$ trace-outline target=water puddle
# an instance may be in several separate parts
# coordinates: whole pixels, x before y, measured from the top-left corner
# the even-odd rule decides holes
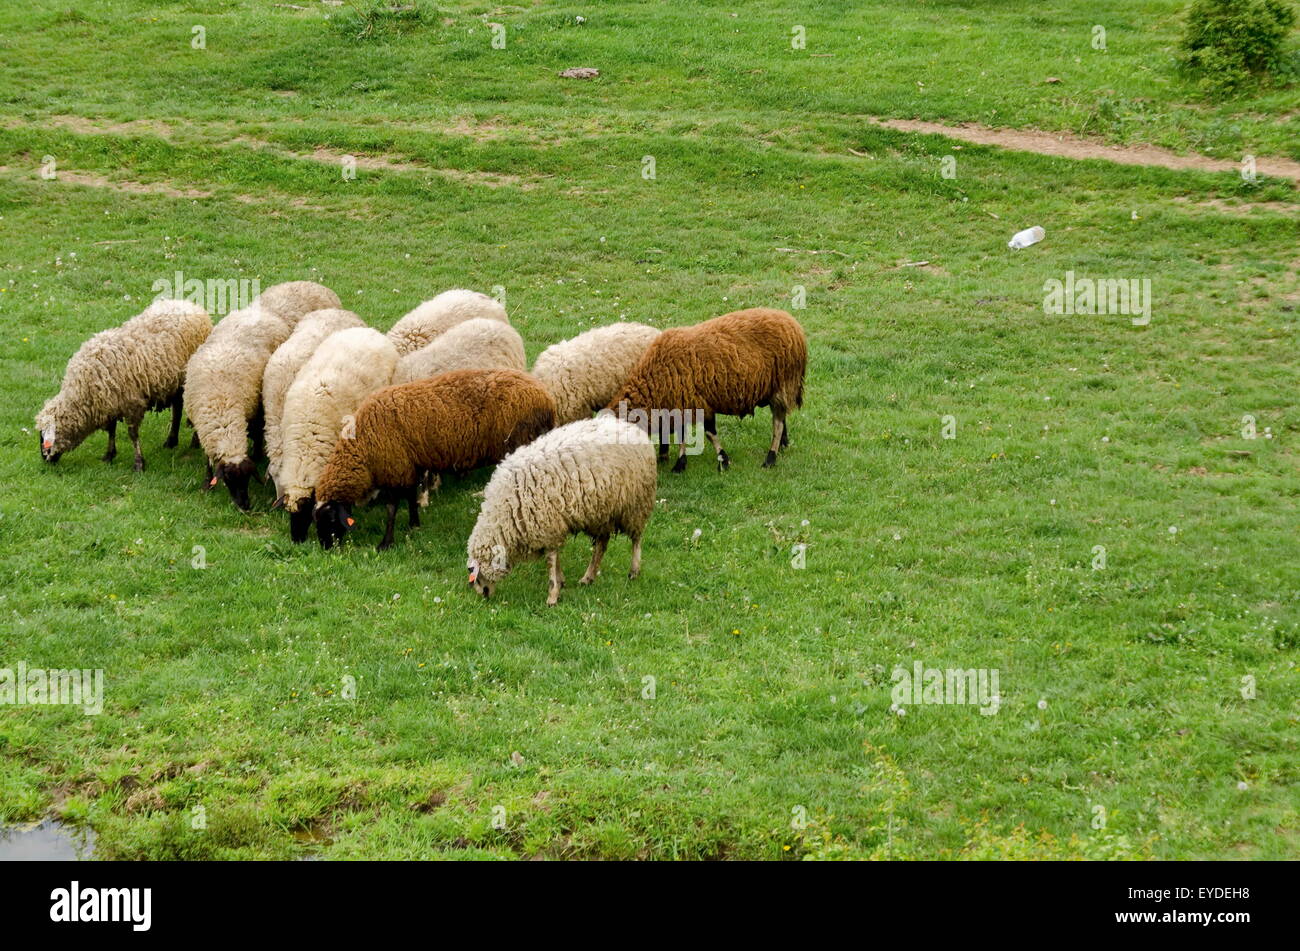
[[[71,861],[84,860],[93,857],[94,847],[94,834],[92,830],[66,825],[54,819],[46,819],[39,822],[14,826],[0,827],[0,861]]]

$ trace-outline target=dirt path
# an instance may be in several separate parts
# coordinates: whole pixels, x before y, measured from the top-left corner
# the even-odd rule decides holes
[[[1181,155],[1158,147],[1147,145],[1120,146],[1108,145],[1069,134],[1027,130],[997,129],[976,124],[949,125],[921,120],[901,119],[884,119],[872,117],[871,122],[894,130],[942,135],[971,143],[1073,159],[1098,159],[1128,165],[1155,166],[1178,170],[1195,170],[1221,172],[1238,172],[1242,166],[1238,162],[1199,155]],[[1259,175],[1287,179],[1300,183],[1300,162],[1291,159],[1256,157],[1256,170]]]

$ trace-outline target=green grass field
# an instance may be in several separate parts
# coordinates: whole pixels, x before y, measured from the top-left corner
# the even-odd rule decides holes
[[[1300,854],[1297,801],[1300,365],[1300,202],[1292,182],[1044,158],[884,130],[867,116],[912,117],[1071,132],[1235,159],[1245,152],[1300,159],[1300,87],[1270,87],[1228,103],[1204,103],[1171,67],[1180,2],[820,3],[795,15],[774,3],[438,4],[366,19],[354,5],[37,0],[0,9],[0,321],[6,394],[0,429],[0,667],[103,668],[105,711],[0,706],[0,823],[54,816],[95,829],[100,858],[1282,858]],[[626,580],[627,541],[612,542],[601,579],[545,608],[545,563],[517,569],[485,604],[465,586],[465,548],[487,472],[443,484],[418,529],[377,555],[383,509],[366,509],[342,551],[294,545],[265,488],[246,516],[222,493],[203,494],[201,452],[163,450],[164,416],[145,423],[146,473],[100,462],[102,433],[52,467],[40,462],[32,419],[82,340],[137,313],[176,270],[200,279],[321,280],[378,329],[446,287],[501,288],[532,358],[548,344],[619,317],[673,327],[751,305],[791,308],[810,336],[807,396],[777,468],[760,470],[770,419],[719,419],[732,468],[720,475],[706,455],[661,481],[640,579]],[[1001,709],[926,704],[891,713],[891,671],[915,663],[1000,671]],[[1081,275],[1151,280],[1152,318],[1044,314],[1044,282]],[[1012,253],[1010,234],[1039,223],[1044,243]],[[589,552],[575,539],[563,556],[572,583]],[[557,77],[571,65],[601,69],[591,82]],[[363,157],[354,181],[339,172],[343,153]],[[492,49],[489,22],[506,25],[505,49]],[[1089,45],[1095,24],[1107,27],[1107,51]]]

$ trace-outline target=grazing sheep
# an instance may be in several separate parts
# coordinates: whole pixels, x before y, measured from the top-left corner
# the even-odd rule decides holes
[[[292,328],[306,315],[317,310],[341,308],[341,303],[337,294],[323,285],[309,281],[294,281],[275,285],[260,294],[250,305],[249,310],[259,306],[272,312]]]
[[[197,437],[208,458],[208,489],[224,481],[235,504],[244,511],[249,509],[248,482],[256,472],[255,459],[260,453],[263,430],[256,418],[260,411],[261,387],[265,366],[273,352],[290,336],[290,327],[278,316],[257,306],[232,312],[219,322],[203,345],[191,357],[186,372],[185,405]],[[253,454],[249,454],[250,420],[254,445]]]
[[[564,581],[559,559],[560,550],[570,535],[584,532],[594,541],[591,560],[579,583],[586,585],[594,582],[611,533],[627,533],[633,545],[629,577],[636,578],[640,570],[642,536],[654,505],[657,476],[655,451],[644,430],[604,412],[595,418],[581,420],[559,427],[511,453],[497,467],[487,485],[481,510],[468,542],[469,581],[484,598],[490,597],[499,581],[517,564],[546,554],[550,579],[547,605],[556,604]]]
[[[125,419],[134,450],[134,468],[140,472],[145,466],[139,443],[139,425],[149,409],[172,408],[171,430],[163,446],[170,448],[177,445],[181,413],[181,398],[188,359],[212,332],[211,319],[202,308],[185,300],[159,299],[119,327],[102,331],[85,342],[68,362],[59,393],[47,401],[35,418],[42,457],[52,464],[101,427],[108,433],[108,445],[103,460],[110,463],[116,455],[116,423]]]
[[[401,358],[393,380],[394,385],[428,378],[461,369],[510,369],[524,372],[527,366],[523,339],[511,325],[494,319],[475,318],[458,324],[439,336],[429,344]]]
[[[640,323],[624,322],[593,329],[546,348],[536,359],[532,373],[548,388],[557,404],[557,423],[562,424],[591,416],[592,412],[607,406],[659,333],[658,329]]]
[[[367,398],[356,412],[353,438],[340,438],[316,484],[315,522],[322,547],[329,548],[353,525],[352,509],[377,494],[383,495],[389,515],[380,551],[392,545],[398,500],[407,500],[410,527],[419,527],[417,493],[426,473],[464,472],[499,461],[512,451],[553,428],[554,405],[546,389],[525,373],[507,370],[464,370],[380,390]]]
[[[392,343],[381,332],[366,327],[341,330],[325,340],[300,371],[284,399],[282,431],[283,451],[277,488],[280,494],[276,504],[284,506],[290,515],[290,532],[293,542],[305,542],[312,520],[311,504],[316,482],[340,436],[345,421],[370,393],[389,384],[399,359]]]
[[[483,318],[509,323],[505,308],[494,298],[478,292],[462,289],[452,289],[444,292],[421,304],[397,321],[387,334],[402,357],[427,345],[435,338],[457,324],[475,318]]]
[[[704,430],[716,450],[719,472],[730,464],[717,435],[716,414],[747,416],[763,405],[771,408],[774,435],[763,467],[774,466],[778,449],[788,444],[787,413],[801,406],[808,351],[803,330],[790,314],[776,309],[754,308],[723,315],[690,327],[666,330],[657,337],[608,406],[626,419],[641,415],[641,426],[648,430],[659,424],[661,441],[665,417],[679,433],[689,413],[703,416]],[[682,439],[674,472],[686,468],[685,443]]]
[[[279,469],[281,452],[281,420],[285,398],[296,376],[324,340],[332,334],[345,329],[365,326],[361,318],[349,311],[335,308],[313,311],[299,320],[288,339],[276,349],[268,361],[263,374],[262,395],[266,452],[268,459],[267,475],[274,480]]]

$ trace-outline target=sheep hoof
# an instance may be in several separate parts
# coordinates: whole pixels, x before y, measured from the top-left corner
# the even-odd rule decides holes
[[[681,455],[672,468],[673,473],[680,473],[684,471],[686,467],[686,455]]]
[[[547,607],[553,607],[558,603],[559,597],[558,590],[549,595],[547,601]]]
[[[729,468],[729,458],[725,451],[719,451],[717,455],[718,470],[721,472]]]
[[[137,472],[143,472],[145,469],[145,462],[143,458],[136,458],[134,465],[134,470]]]
[[[101,457],[103,462],[107,463],[111,463],[115,459],[116,453],[114,452],[107,452]]]
[[[393,542],[390,540],[385,540],[380,542],[377,546],[376,551],[382,552],[389,549],[393,546]]]
[[[628,580],[635,580],[639,575],[639,569],[629,571]]]
[[[170,436],[163,442],[163,447],[169,449],[178,447],[178,439],[174,437]]]
[[[765,460],[761,467],[766,468],[771,468],[775,466],[777,453],[773,451],[769,450]]]
[[[593,583],[596,576],[585,574],[580,578],[579,583],[581,585],[589,585]]]

